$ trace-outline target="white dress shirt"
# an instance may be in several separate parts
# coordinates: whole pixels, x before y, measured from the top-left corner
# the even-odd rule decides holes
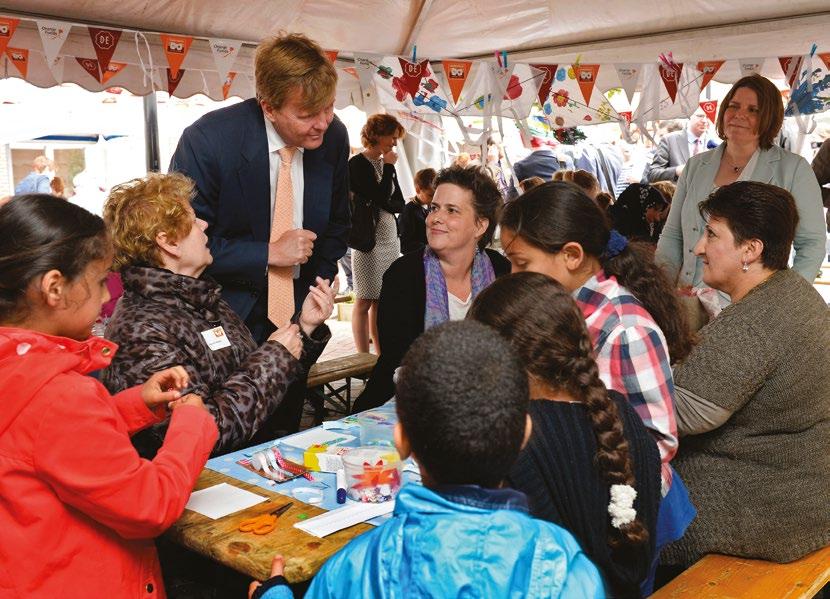
[[[287,146],[271,122],[263,115],[265,126],[268,146],[270,175],[270,216],[273,221],[274,206],[280,162],[278,150]],[[293,191],[293,226],[298,229],[303,227],[303,194],[304,190],[303,157],[304,148],[298,147],[292,159],[291,176]]]

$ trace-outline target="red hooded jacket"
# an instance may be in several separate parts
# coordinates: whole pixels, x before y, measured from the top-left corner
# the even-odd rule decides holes
[[[165,596],[158,560],[153,540],[178,519],[218,436],[216,426],[208,411],[190,405],[175,409],[163,447],[152,462],[140,458],[129,441],[129,434],[160,420],[141,400],[139,386],[113,396],[96,380],[84,374],[108,365],[117,345],[95,337],[83,342],[0,326],[0,598],[45,597],[157,598]]]

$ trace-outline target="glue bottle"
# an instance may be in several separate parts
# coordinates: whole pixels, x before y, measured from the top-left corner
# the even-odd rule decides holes
[[[337,469],[336,476],[336,500],[338,504],[344,504],[346,500],[347,495],[346,486],[346,478],[344,469]]]

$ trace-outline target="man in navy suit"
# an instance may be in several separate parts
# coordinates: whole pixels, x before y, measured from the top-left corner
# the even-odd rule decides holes
[[[348,172],[349,143],[346,128],[333,113],[337,72],[317,44],[301,34],[287,34],[262,43],[256,52],[255,71],[257,97],[207,114],[184,130],[169,169],[182,172],[194,180],[197,192],[192,204],[198,217],[208,222],[207,234],[214,261],[207,271],[223,285],[223,297],[245,322],[258,343],[264,342],[276,327],[268,320],[268,267],[294,267],[294,308],[298,310],[316,276],[332,280],[337,272],[337,261],[345,252],[350,223]],[[289,167],[293,193],[293,226],[273,242],[269,242],[280,163],[279,149],[296,148]]]
[[[559,162],[553,150],[548,147],[541,138],[535,136],[531,138],[531,144],[532,152],[525,158],[516,162],[513,166],[513,174],[516,181],[520,182],[531,177],[538,176],[542,178],[545,182],[551,181],[553,173],[559,170],[560,166]],[[510,197],[512,198],[517,197],[518,193],[512,180],[511,182]]]

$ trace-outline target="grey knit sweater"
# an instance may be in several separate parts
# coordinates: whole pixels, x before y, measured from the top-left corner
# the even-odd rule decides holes
[[[732,413],[731,417],[720,427],[702,434],[682,438],[678,454],[672,463],[688,487],[691,499],[699,514],[682,539],[664,549],[662,563],[689,564],[712,552],[783,562],[791,561],[830,543],[830,311],[818,293],[798,273],[782,269],[726,310],[701,331],[702,341],[674,372],[675,384]]]

